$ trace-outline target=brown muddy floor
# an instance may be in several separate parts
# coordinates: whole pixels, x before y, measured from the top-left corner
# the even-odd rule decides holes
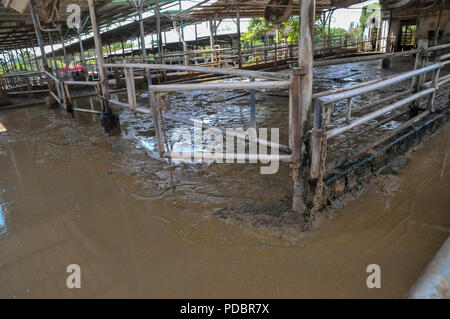
[[[249,205],[264,207],[267,214],[279,214],[278,203],[291,189],[286,164],[274,175],[260,175],[258,165],[203,165],[177,164],[174,169],[176,191],[169,190],[167,162],[154,159],[151,120],[122,114],[124,133],[118,137],[105,137],[96,115],[77,114],[75,120],[60,110],[49,111],[43,105],[30,108],[0,111],[0,122],[4,128],[0,134],[0,298],[49,297],[146,297],[212,298],[217,297],[294,298],[317,297],[403,297],[450,233],[450,192],[448,162],[450,128],[442,130],[411,155],[411,161],[397,177],[383,176],[366,186],[366,191],[329,217],[321,217],[310,232],[301,232],[292,227],[265,227],[263,218],[256,224],[250,222],[245,207]],[[82,288],[69,290],[66,286],[66,267],[70,264],[79,264],[82,272]],[[373,263],[381,265],[382,289],[366,288],[366,266]],[[218,118],[240,122],[239,107],[228,106]],[[242,211],[241,220],[217,213],[226,206]],[[188,96],[183,103],[187,106],[198,100]],[[270,122],[271,108],[261,114]]]

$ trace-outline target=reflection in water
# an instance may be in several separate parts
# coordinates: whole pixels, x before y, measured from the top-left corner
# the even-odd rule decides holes
[[[5,232],[6,234],[6,226],[4,214],[1,204],[0,205],[0,236],[4,234]]]

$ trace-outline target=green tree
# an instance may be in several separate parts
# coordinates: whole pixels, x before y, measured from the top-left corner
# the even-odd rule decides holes
[[[264,37],[267,32],[271,31],[274,27],[271,23],[267,22],[264,18],[252,18],[250,20],[247,32],[242,33],[241,36],[241,41],[243,41],[247,43],[252,43],[263,42]]]

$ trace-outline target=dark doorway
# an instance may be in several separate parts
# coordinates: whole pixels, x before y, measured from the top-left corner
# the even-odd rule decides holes
[[[414,48],[416,31],[416,21],[414,20],[405,20],[401,22],[400,30],[398,38],[399,40],[397,46],[397,51],[401,51],[408,50]]]

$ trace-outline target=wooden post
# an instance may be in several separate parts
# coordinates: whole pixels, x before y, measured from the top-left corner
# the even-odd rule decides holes
[[[418,44],[414,67],[415,70],[420,68],[424,66],[423,65],[425,61],[425,51],[428,47],[428,40],[426,39],[419,39]],[[411,88],[415,94],[417,92],[420,90],[421,81],[422,83],[424,79],[424,76],[420,75],[415,77],[414,77],[411,82]],[[415,100],[417,101],[412,102],[409,108],[413,110],[413,111],[417,110],[417,109],[419,105],[419,101]]]
[[[310,129],[311,125],[307,122],[312,102],[313,68],[313,44],[315,12],[315,0],[305,0],[300,2],[299,54],[298,61],[300,70],[297,76],[301,76],[298,90],[299,93],[297,98],[294,89],[294,97],[292,100],[292,115],[296,115],[292,120],[293,149],[300,153],[300,158],[305,157],[303,144],[305,143],[304,138],[306,132]],[[306,207],[304,197],[306,182],[306,173],[304,169],[296,170],[295,166],[300,165],[301,161],[300,159],[297,165],[293,160],[293,177],[294,183],[293,206],[293,210],[300,215],[306,212]],[[298,107],[298,117],[293,111]],[[294,125],[298,120],[299,128]]]

